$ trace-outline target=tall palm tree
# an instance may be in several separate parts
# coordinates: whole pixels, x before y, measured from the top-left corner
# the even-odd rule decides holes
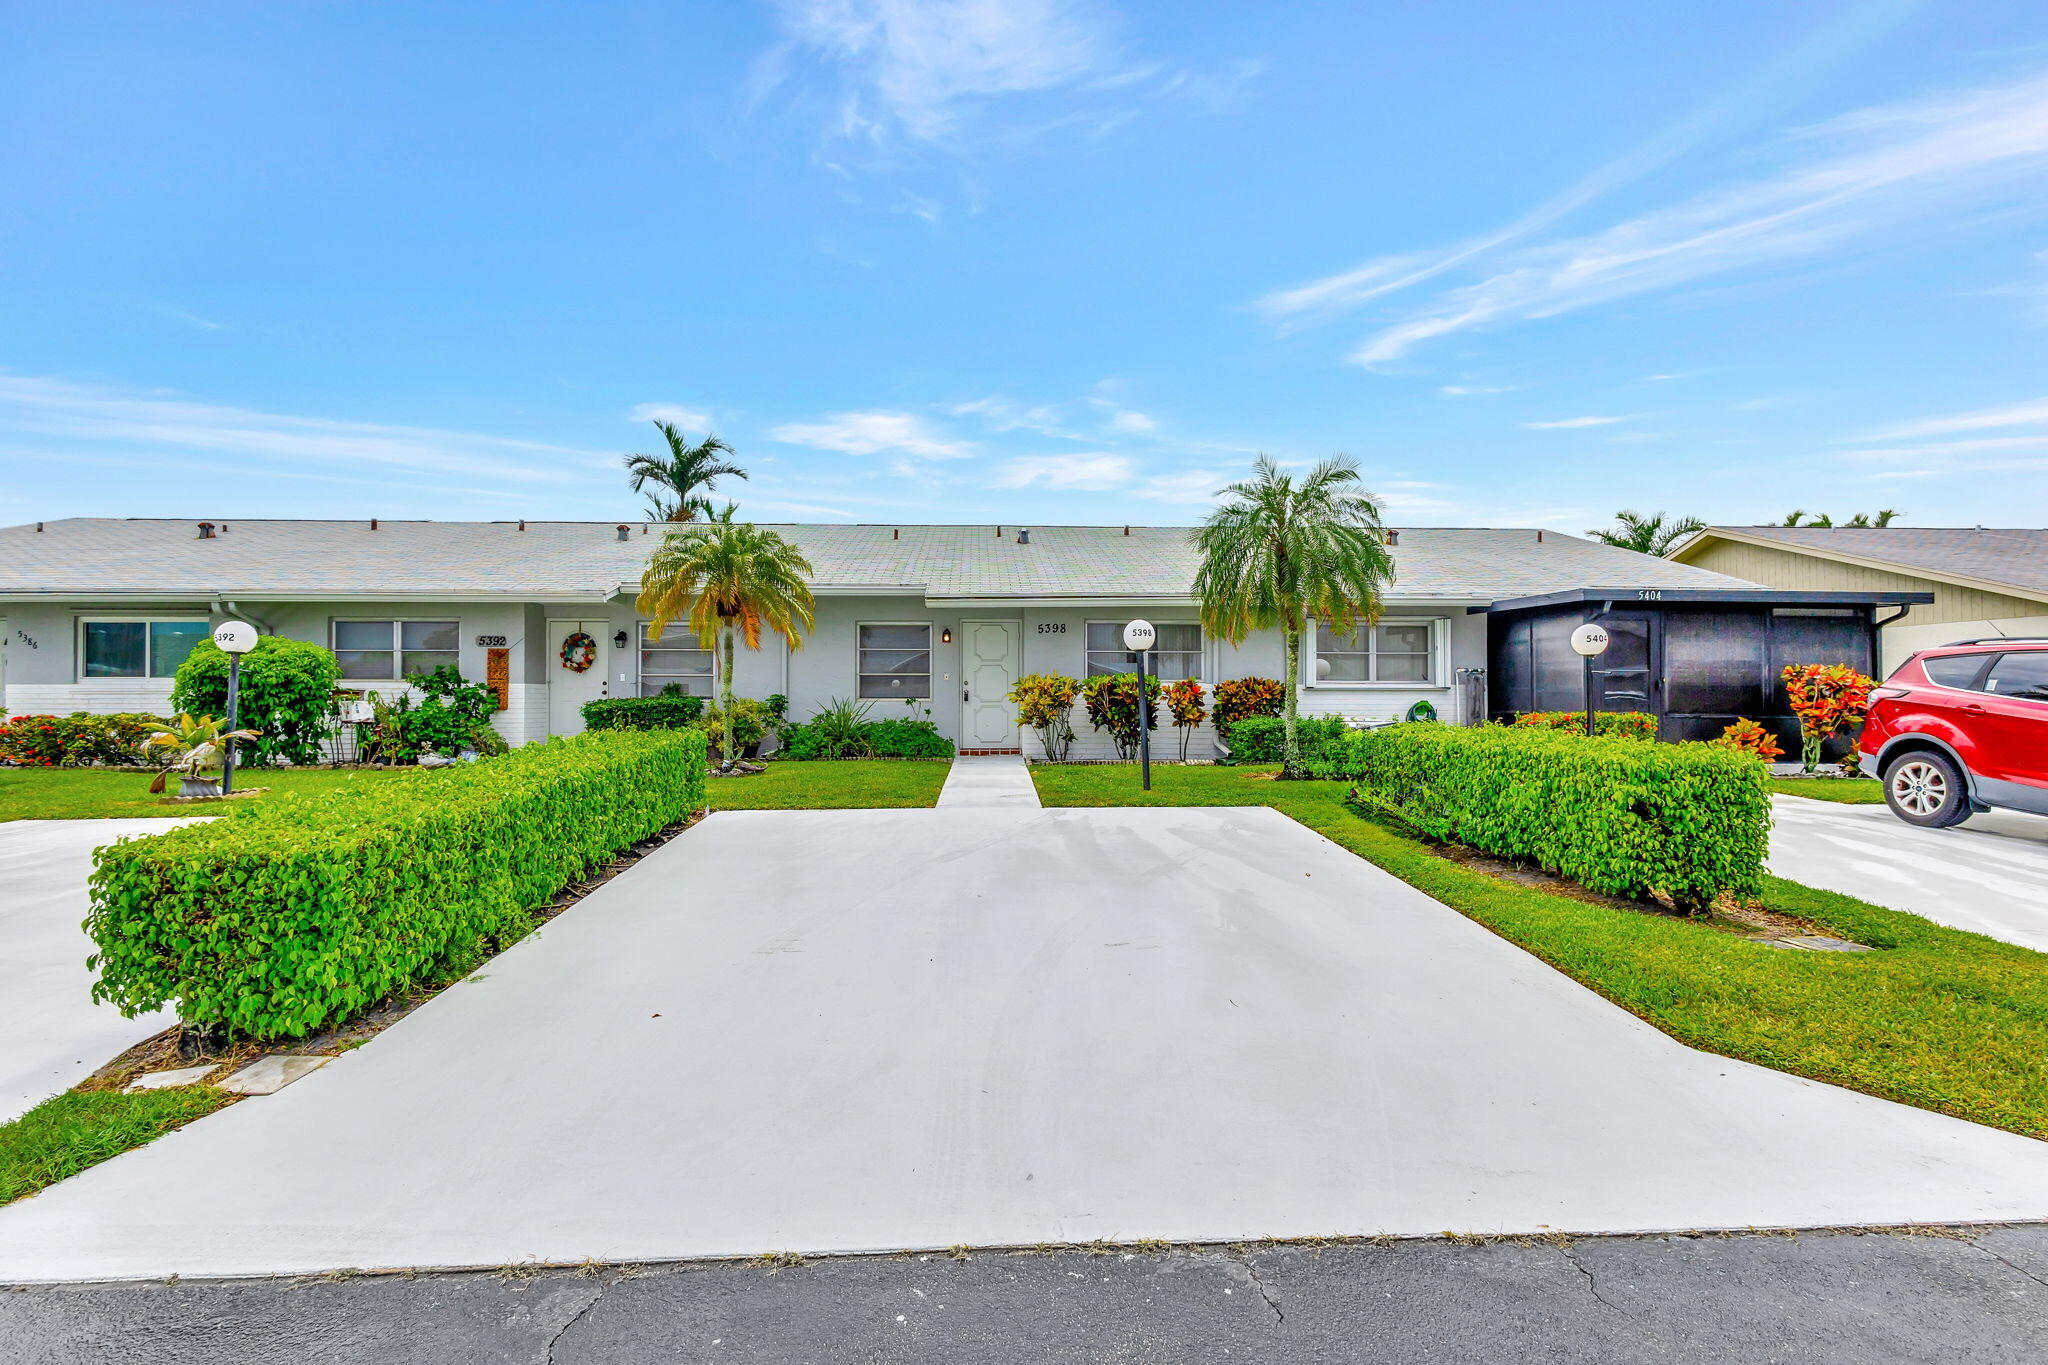
[[[1238,644],[1253,630],[1280,628],[1285,646],[1282,777],[1305,777],[1298,736],[1298,692],[1301,634],[1308,619],[1323,619],[1340,631],[1378,619],[1383,588],[1393,577],[1393,565],[1378,507],[1360,485],[1356,462],[1341,456],[1321,461],[1297,483],[1268,456],[1258,456],[1252,478],[1224,488],[1231,500],[1216,508],[1190,538],[1202,557],[1195,583],[1203,628],[1213,636]]]
[[[733,721],[733,668],[736,639],[752,650],[759,649],[764,626],[786,636],[792,649],[802,648],[802,632],[815,627],[814,600],[806,579],[814,572],[809,560],[777,533],[743,522],[716,521],[668,532],[645,568],[635,607],[650,619],[648,640],[657,642],[670,622],[684,621],[718,660],[719,701],[724,730],[721,747],[724,767],[729,769],[737,758]]]
[[[624,457],[634,492],[642,492],[649,483],[673,496],[664,496],[659,492],[647,493],[651,520],[686,523],[711,516],[711,504],[704,495],[718,477],[731,476],[747,479],[747,471],[719,457],[734,455],[732,448],[718,437],[708,434],[704,440],[692,445],[673,423],[658,420],[654,423],[668,446],[667,456],[634,454]]]
[[[1612,529],[1587,531],[1590,537],[1611,546],[1662,557],[1681,541],[1704,528],[1704,522],[1692,517],[1669,520],[1662,510],[1647,516],[1628,509],[1616,513],[1616,524]]]

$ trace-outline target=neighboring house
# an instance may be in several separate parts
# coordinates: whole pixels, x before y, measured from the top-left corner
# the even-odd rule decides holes
[[[1914,651],[1969,638],[2019,635],[2048,636],[2048,529],[1737,527],[1713,525],[1671,551],[1672,560],[1786,589],[1903,589],[1932,593],[1931,604],[1914,606],[1882,626],[1881,670],[1887,675]]]
[[[3,683],[8,714],[165,710],[177,663],[211,624],[233,617],[335,650],[348,686],[393,692],[407,674],[448,663],[500,690],[499,729],[514,743],[581,729],[580,707],[601,696],[653,695],[671,683],[699,696],[712,694],[711,654],[681,625],[654,641],[633,606],[642,567],[666,527],[578,522],[234,521],[81,518],[0,529],[0,612],[10,644]],[[839,696],[872,700],[876,715],[927,716],[966,750],[1030,749],[1006,694],[1019,674],[1128,672],[1120,627],[1139,615],[1159,626],[1158,672],[1167,679],[1278,676],[1284,664],[1280,635],[1267,631],[1235,647],[1204,635],[1191,589],[1197,562],[1186,527],[889,526],[777,525],[814,564],[818,623],[797,652],[772,635],[759,652],[739,651],[734,682],[740,696],[786,695],[797,720]],[[1577,706],[1583,694],[1577,657],[1553,658],[1573,624],[1624,604],[1646,620],[1635,655],[1625,647],[1604,663],[1602,705],[1664,712],[1667,614],[1817,611],[1840,618],[1845,662],[1868,636],[1872,605],[1898,594],[1820,594],[1821,606],[1702,569],[1558,534],[1528,529],[1415,528],[1389,533],[1398,573],[1379,623],[1341,634],[1320,625],[1303,661],[1303,712],[1396,719],[1424,700],[1452,724],[1516,709]],[[1727,658],[1677,650],[1694,683],[1716,668],[1768,691],[1769,651]],[[586,672],[563,666],[563,642],[586,634],[596,653]],[[1110,744],[1077,717],[1076,757],[1107,756]],[[1487,669],[1497,655],[1511,691],[1488,698]],[[1208,726],[1194,752],[1212,752]]]

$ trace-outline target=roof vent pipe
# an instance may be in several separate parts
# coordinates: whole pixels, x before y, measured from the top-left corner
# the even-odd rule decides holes
[[[523,532],[527,529],[526,523],[526,519],[522,517],[519,519],[517,527],[518,531]]]
[[[996,538],[1001,538],[1003,534],[1003,529],[999,524],[995,529],[995,534]]]
[[[1540,528],[1536,530],[1535,536],[1537,543],[1541,544],[1544,540],[1544,531]]]
[[[1400,531],[1394,528],[1388,528],[1386,535],[1386,544],[1389,546],[1398,546]]]
[[[1016,543],[1020,545],[1026,545],[1030,544],[1030,531],[1026,528],[1020,528],[1017,536]]]
[[[630,530],[629,525],[624,523],[616,525],[617,539],[623,543],[628,540],[630,535]]]
[[[377,531],[379,528],[379,519],[375,517],[370,519],[369,528],[372,531]]]
[[[1123,528],[1122,534],[1126,537],[1130,536],[1131,532],[1131,527],[1127,524]]]
[[[198,524],[198,538],[203,539],[214,538],[215,528],[213,523],[203,521]]]
[[[900,540],[900,528],[892,528],[892,541]]]
[[[44,522],[40,521],[37,524],[36,529],[37,533],[42,533],[44,530]]]

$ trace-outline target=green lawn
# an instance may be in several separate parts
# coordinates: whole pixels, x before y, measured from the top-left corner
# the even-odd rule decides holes
[[[762,774],[711,779],[707,797],[712,810],[788,809],[918,808],[934,806],[950,768],[949,760],[769,760]]]
[[[1883,783],[1874,778],[1772,778],[1771,784],[1775,793],[1845,804],[1884,804]]]
[[[28,769],[0,768],[0,820],[126,817],[172,817],[222,813],[244,801],[260,802],[268,796],[255,796],[232,802],[176,802],[149,794],[152,774],[94,769]],[[243,769],[234,778],[238,789],[268,788],[271,793],[321,791],[346,782],[408,780],[422,774],[420,769]]]
[[[51,1098],[10,1123],[0,1124],[0,1205],[22,1198],[98,1163],[150,1141],[232,1102],[235,1097],[212,1087],[181,1087],[130,1094],[107,1091],[71,1091]]]
[[[1040,796],[1047,806],[1138,805],[1267,805],[1292,817],[1486,926],[1673,1036],[1695,1047],[2040,1138],[2048,1134],[2048,956],[1782,879],[1768,878],[1763,903],[1883,951],[1845,954],[1775,950],[1705,925],[1614,908],[1505,882],[1436,855],[1428,846],[1350,813],[1340,802],[1342,783],[1261,781],[1252,768],[1155,768],[1153,793],[1140,793],[1135,772],[1124,766],[1034,767]]]

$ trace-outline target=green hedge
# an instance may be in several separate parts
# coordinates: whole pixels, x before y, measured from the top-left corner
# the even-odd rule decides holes
[[[1248,716],[1228,726],[1227,739],[1232,761],[1239,764],[1281,763],[1284,737],[1284,718],[1276,716]],[[1351,732],[1344,716],[1298,717],[1297,729],[1304,759],[1312,761],[1325,755]]]
[[[1766,767],[1745,754],[1705,745],[1666,745],[1501,726],[1457,728],[1433,724],[1405,724],[1352,735],[1320,766],[1325,775],[1355,781],[1360,802],[1367,810],[1391,813],[1431,837],[1537,865],[1597,891],[1636,898],[1660,890],[1688,911],[1702,909],[1718,892],[1753,893],[1759,887],[1771,821]]]
[[[705,737],[686,732],[589,734],[527,746],[500,758],[358,783],[315,795],[276,795],[211,822],[117,843],[96,854],[87,929],[97,943],[95,996],[132,1015],[173,1004],[187,1023],[259,1038],[300,1036],[354,1015],[396,990],[466,968],[531,927],[531,913],[620,851],[705,806]]]
[[[1642,712],[1597,712],[1593,713],[1595,736],[1651,740],[1657,739],[1658,721],[1654,714]],[[1584,736],[1586,712],[1582,711],[1537,711],[1518,713],[1513,723],[1519,727],[1561,731]]]
[[[586,703],[580,710],[587,727],[592,730],[661,730],[686,728],[698,721],[706,710],[706,700],[700,697],[686,696],[602,699]]]

